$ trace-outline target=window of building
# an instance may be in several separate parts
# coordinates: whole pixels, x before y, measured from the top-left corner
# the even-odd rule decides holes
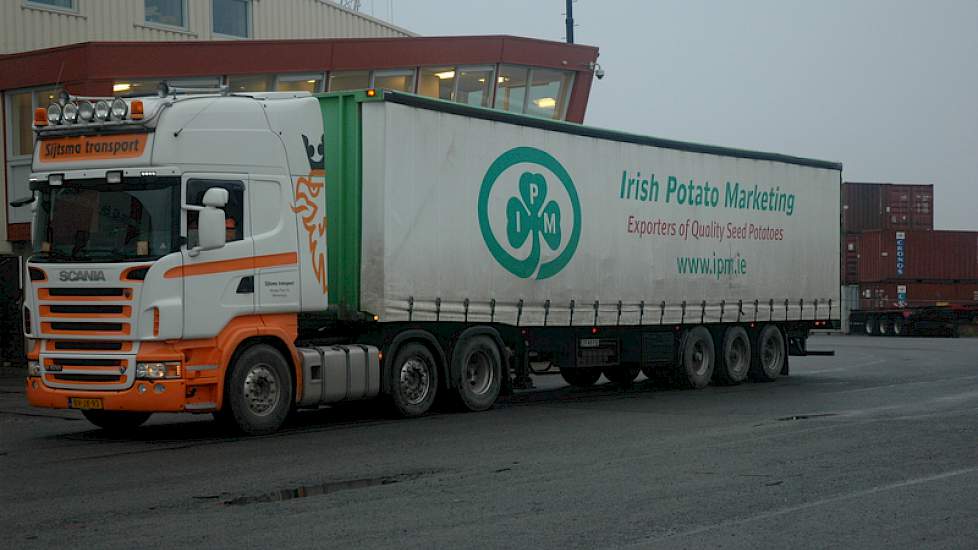
[[[528,68],[520,66],[500,65],[494,105],[496,109],[513,112],[522,113],[526,96],[526,88]]]
[[[322,73],[310,73],[308,74],[284,74],[276,76],[275,91],[305,91],[313,93],[322,91],[324,82]]]
[[[370,87],[370,71],[340,71],[329,73],[329,84],[328,91],[334,91],[363,89]]]
[[[117,96],[139,94],[151,94],[156,93],[159,89],[161,82],[165,81],[170,87],[195,88],[202,88],[217,89],[221,84],[221,77],[186,77],[138,79],[124,79],[113,82],[113,94]]]
[[[526,114],[557,119],[562,119],[571,87],[572,73],[567,71],[539,68],[530,68],[530,77],[529,96],[526,105]]]
[[[6,125],[7,175],[8,199],[12,200],[30,195],[29,180],[33,150],[33,113],[37,107],[46,107],[57,100],[60,88],[46,88],[33,90],[24,90],[6,93],[4,99],[6,109],[5,120],[10,122]],[[26,207],[14,208],[4,205],[8,210],[8,223],[25,223],[31,221],[31,209]]]
[[[225,213],[226,243],[244,239],[244,214],[245,210],[244,197],[244,184],[238,181],[214,180],[188,180],[187,185],[187,191],[186,204],[202,206],[203,197],[208,189],[216,187],[228,190],[228,201],[224,209]],[[198,233],[199,212],[187,210],[187,248],[190,249],[199,244]]]
[[[182,28],[186,28],[186,0],[144,0],[145,18],[145,22],[156,24]]]
[[[457,72],[457,86],[454,98],[456,102],[476,106],[489,107],[491,103],[491,96],[493,88],[494,72],[494,67],[490,66],[483,67],[458,67]]]
[[[418,93],[425,96],[447,100],[453,99],[456,72],[454,67],[422,67],[419,76]]]
[[[213,32],[223,35],[246,38],[250,36],[251,20],[251,5],[250,0],[212,0]]]
[[[28,6],[51,8],[69,11],[78,11],[77,0],[25,0],[24,4]]]
[[[409,92],[414,92],[415,71],[412,69],[395,69],[393,70],[378,70],[373,72],[372,88]]]
[[[275,77],[272,75],[228,75],[228,82],[229,88],[232,93],[264,92],[273,90]]]

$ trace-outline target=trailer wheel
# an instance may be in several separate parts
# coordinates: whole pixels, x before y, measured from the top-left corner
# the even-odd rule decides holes
[[[459,376],[459,382],[455,389],[461,405],[471,411],[483,411],[492,407],[500,393],[503,376],[503,368],[500,350],[492,338],[485,336],[474,336],[463,341],[456,356],[458,360],[452,371]]]
[[[876,317],[872,316],[866,316],[864,323],[864,328],[866,335],[872,336],[876,334],[877,324]]]
[[[702,326],[697,326],[685,334],[681,347],[682,351],[679,366],[679,384],[695,389],[701,389],[707,386],[712,378],[715,367],[716,357],[713,339],[708,329]]]
[[[293,392],[289,366],[284,357],[273,347],[263,344],[257,344],[250,347],[241,353],[232,366],[226,387],[224,408],[229,408],[229,419],[233,419],[235,428],[248,435],[262,435],[274,432],[283,425],[291,409]]]
[[[890,318],[885,316],[878,317],[876,330],[878,335],[883,336],[887,336],[891,334],[891,322]]]
[[[601,375],[601,368],[583,367],[581,368],[561,368],[560,373],[563,379],[572,386],[579,387],[588,387],[592,386],[597,382]]]
[[[124,433],[134,429],[146,422],[152,413],[146,412],[112,411],[98,410],[83,410],[82,413],[89,422],[106,431],[114,433]]]
[[[438,365],[428,348],[419,343],[408,343],[399,350],[392,365],[391,374],[391,396],[392,404],[397,414],[404,417],[414,417],[424,415],[431,407],[434,402],[439,384]]]
[[[750,340],[745,329],[741,327],[729,327],[724,334],[719,367],[716,371],[716,378],[719,383],[727,385],[734,385],[743,382],[748,376],[751,360],[751,351]]]
[[[906,323],[905,319],[901,316],[896,316],[891,319],[890,325],[892,328],[892,334],[895,336],[905,336],[907,331]]]
[[[781,331],[777,326],[768,324],[762,328],[757,339],[756,352],[752,354],[752,361],[750,373],[754,380],[765,382],[775,381],[780,376],[785,360],[785,346],[784,337]]]
[[[628,386],[636,379],[641,371],[640,366],[636,363],[624,363],[615,366],[603,367],[602,372],[607,379],[612,382],[621,386]]]

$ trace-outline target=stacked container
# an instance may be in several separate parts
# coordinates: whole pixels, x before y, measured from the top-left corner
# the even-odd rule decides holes
[[[843,184],[843,239],[841,265],[843,283],[849,286],[850,293],[858,292],[858,303],[851,304],[854,309],[873,311],[932,306],[971,305],[978,303],[978,232],[933,230],[933,186],[856,183]]]

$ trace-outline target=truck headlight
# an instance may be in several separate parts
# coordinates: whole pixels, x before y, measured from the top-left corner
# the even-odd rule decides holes
[[[142,362],[136,364],[136,379],[162,379],[167,378],[172,379],[181,377],[182,371],[180,362]]]
[[[41,365],[39,361],[28,361],[28,377],[41,377]]]

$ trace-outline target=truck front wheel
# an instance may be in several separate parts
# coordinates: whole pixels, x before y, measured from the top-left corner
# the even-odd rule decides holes
[[[291,408],[292,382],[288,369],[288,363],[276,349],[263,343],[249,347],[242,353],[233,364],[226,387],[224,408],[230,408],[230,417],[241,432],[250,435],[262,435],[274,432],[280,428],[285,421]]]
[[[750,373],[755,380],[769,382],[776,380],[779,376],[784,365],[785,357],[785,346],[783,334],[777,326],[768,324],[762,328],[757,339],[756,351],[752,355],[752,361]]]
[[[408,343],[399,350],[392,365],[391,396],[392,404],[397,414],[403,417],[413,417],[420,416],[428,412],[434,402],[439,383],[438,366],[431,352],[423,345],[419,343]]]
[[[83,410],[82,413],[88,421],[102,429],[110,432],[121,433],[134,429],[146,422],[152,413],[144,412],[110,411],[100,410]]]

